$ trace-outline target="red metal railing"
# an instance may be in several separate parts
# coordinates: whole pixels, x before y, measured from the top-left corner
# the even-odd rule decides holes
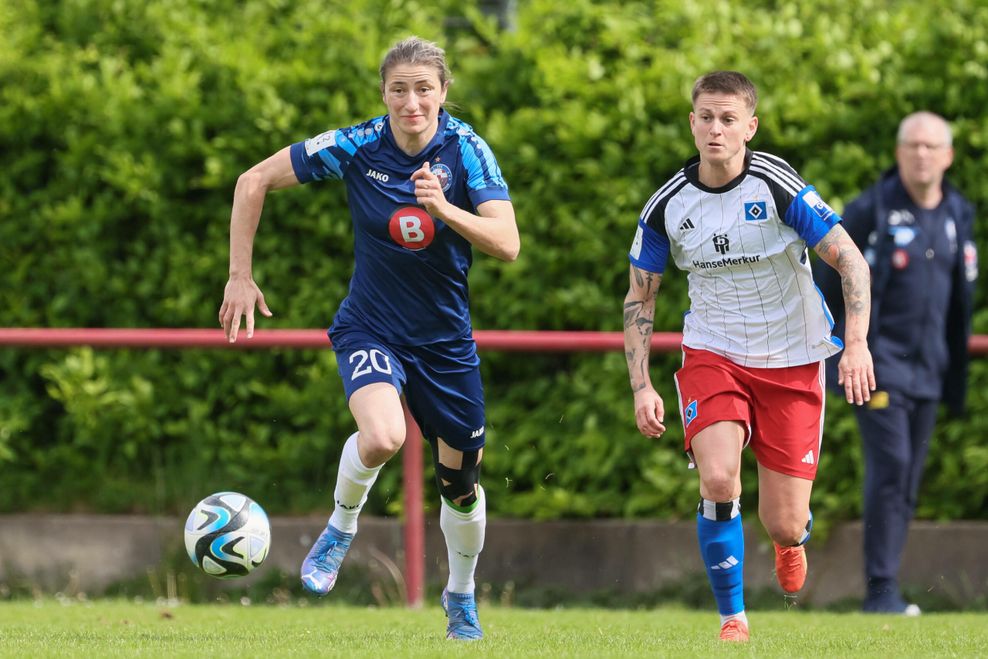
[[[133,329],[111,328],[0,328],[0,345],[28,347],[57,347],[86,346],[112,348],[216,348],[239,349],[301,348],[332,348],[324,330],[275,329],[257,330],[253,338],[247,340],[243,330],[237,343],[229,344],[220,329]],[[529,352],[603,352],[624,350],[622,332],[476,330],[474,335],[479,347],[486,350]],[[652,339],[653,351],[666,352],[680,350],[681,334],[677,332],[656,332]],[[973,335],[968,346],[972,355],[988,355],[988,335]]]
[[[250,340],[244,330],[236,344],[229,344],[221,329],[23,328],[0,328],[0,345],[27,347],[59,347],[88,346],[106,348],[203,348],[236,349],[307,348],[325,349],[332,347],[324,330],[257,330]],[[407,604],[413,607],[422,606],[424,587],[425,561],[422,437],[419,429],[406,410],[407,435],[403,452],[403,479],[406,517],[404,531]],[[622,332],[525,331],[478,330],[473,333],[480,350],[530,352],[603,352],[624,350]],[[658,352],[672,352],[680,349],[681,333],[658,332],[653,335],[652,350]],[[988,355],[988,335],[978,335],[971,338],[969,351],[976,355]]]
[[[272,329],[258,330],[250,340],[242,328],[237,344],[229,344],[221,329],[23,328],[0,328],[0,345],[31,347],[56,347],[85,346],[116,348],[218,348],[241,349],[298,348],[331,348],[325,330]],[[479,330],[473,333],[480,349],[531,352],[597,352],[623,350],[623,335],[619,332],[515,331],[491,330]],[[679,349],[681,333],[659,332],[653,336],[653,349],[667,351]]]

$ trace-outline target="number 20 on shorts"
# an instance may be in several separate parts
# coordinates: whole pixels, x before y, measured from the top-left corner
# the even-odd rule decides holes
[[[368,350],[359,350],[352,352],[349,358],[349,362],[352,366],[356,360],[357,363],[351,375],[351,380],[355,380],[359,377],[369,374],[374,371],[390,375],[392,371],[388,355],[375,348]]]

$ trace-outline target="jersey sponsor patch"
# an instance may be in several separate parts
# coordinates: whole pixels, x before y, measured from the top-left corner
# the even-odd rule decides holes
[[[913,227],[903,226],[897,226],[892,229],[894,243],[898,247],[904,247],[910,244],[916,237],[916,231]]]
[[[915,219],[912,213],[907,210],[893,210],[889,212],[887,220],[889,226],[893,227],[906,224],[911,225],[915,223]]]
[[[311,156],[320,151],[329,147],[335,146],[336,142],[335,138],[336,130],[331,130],[304,141],[305,148],[307,156]]]
[[[835,213],[822,199],[814,190],[809,190],[802,198],[805,203],[822,219],[826,219]]]
[[[893,251],[891,258],[892,265],[895,269],[902,270],[908,266],[909,262],[909,256],[906,250],[901,248]]]
[[[950,248],[951,253],[954,254],[957,252],[957,234],[956,225],[953,218],[948,217],[944,224],[944,228]]]
[[[964,246],[964,255],[965,277],[968,282],[972,282],[976,280],[978,276],[978,257],[976,247],[974,241],[965,241]]]
[[[766,202],[762,201],[758,201],[754,202],[744,202],[744,217],[746,221],[753,222],[768,220],[768,214]]]
[[[435,224],[433,219],[424,209],[414,206],[406,206],[398,209],[393,213],[389,221],[389,234],[396,243],[412,251],[417,251],[428,247],[434,239],[435,231]]]

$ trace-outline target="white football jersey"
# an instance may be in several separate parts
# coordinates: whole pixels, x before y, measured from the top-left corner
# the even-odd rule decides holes
[[[795,366],[823,360],[843,348],[839,340],[831,337],[832,317],[812,276],[807,247],[816,245],[841,219],[785,161],[765,153],[747,151],[743,173],[727,185],[714,189],[701,184],[698,178],[699,156],[693,158],[650,198],[641,215],[629,258],[635,266],[653,272],[663,273],[670,252],[677,266],[687,272],[691,308],[684,321],[683,345],[716,353],[742,366],[768,368]]]

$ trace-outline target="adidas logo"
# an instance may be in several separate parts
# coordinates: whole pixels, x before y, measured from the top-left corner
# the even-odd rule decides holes
[[[812,465],[815,461],[812,449],[802,458],[801,462]]]
[[[727,570],[739,564],[739,561],[732,555],[726,559],[717,564],[710,565],[710,570]]]
[[[694,224],[690,218],[686,218],[686,220],[680,224],[679,229],[680,232],[685,232],[691,230],[695,228]]]

